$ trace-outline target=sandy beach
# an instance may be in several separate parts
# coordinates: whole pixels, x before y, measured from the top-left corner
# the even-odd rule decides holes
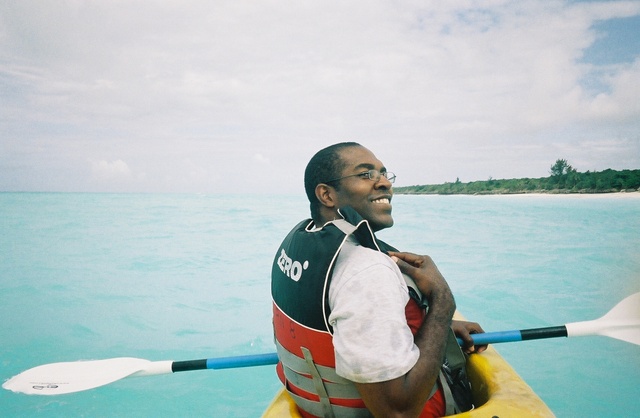
[[[532,193],[510,194],[494,194],[472,195],[475,196],[485,196],[508,197],[536,197],[538,198],[543,197],[554,198],[577,199],[640,199],[640,191],[628,192],[604,193]]]
[[[493,194],[446,194],[424,193],[396,193],[396,195],[411,196],[458,196],[481,197],[512,198],[522,197],[525,198],[538,198],[561,199],[640,199],[640,191],[636,191],[634,192],[623,192],[601,193],[505,193],[501,194],[497,193]]]

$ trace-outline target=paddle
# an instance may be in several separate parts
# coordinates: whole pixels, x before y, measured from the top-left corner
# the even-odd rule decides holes
[[[497,343],[561,337],[571,337],[593,335],[601,335],[640,345],[640,291],[627,297],[614,306],[610,311],[600,318],[595,320],[570,323],[561,326],[485,333],[472,335],[475,345],[493,344]],[[462,341],[458,339],[458,343],[462,345]]]
[[[54,395],[70,393],[91,389],[108,384],[127,377],[167,374],[184,371],[249,367],[264,365],[276,364],[278,360],[276,353],[229,357],[182,361],[152,361],[136,358],[116,358],[100,360],[53,363],[35,367],[18,374],[4,383],[2,387],[8,390],[29,394],[46,395]]]
[[[148,360],[133,358],[117,358],[102,360],[55,363],[42,365],[25,371],[13,377],[3,384],[3,388],[16,392],[44,395],[56,395],[81,391],[99,387],[130,376],[144,376],[194,370],[248,367],[275,364],[278,360],[276,353],[184,361],[164,361],[152,362]],[[569,337],[591,335],[602,335],[640,345],[640,291],[624,299],[602,317],[596,320],[571,323],[561,326],[515,331],[494,332],[473,335],[474,343],[478,345],[558,337]]]

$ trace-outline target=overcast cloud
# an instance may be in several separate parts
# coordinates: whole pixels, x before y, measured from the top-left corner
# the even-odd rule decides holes
[[[578,171],[640,167],[640,1],[487,0],[483,1],[156,1],[54,1],[8,0],[0,4],[0,190],[228,192],[302,193],[302,174],[307,160],[321,147],[344,140],[355,140],[372,149],[398,177],[397,185],[545,176],[557,158],[566,158]]]

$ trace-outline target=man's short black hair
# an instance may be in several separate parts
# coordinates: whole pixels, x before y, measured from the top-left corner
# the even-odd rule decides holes
[[[304,179],[305,190],[310,203],[311,217],[315,220],[319,219],[319,211],[320,203],[316,197],[315,190],[318,184],[325,183],[332,179],[340,177],[345,166],[345,164],[340,155],[340,151],[346,148],[355,147],[361,147],[361,145],[355,142],[342,142],[327,147],[317,152],[310,160],[305,170]],[[338,188],[340,184],[335,184],[334,187]]]

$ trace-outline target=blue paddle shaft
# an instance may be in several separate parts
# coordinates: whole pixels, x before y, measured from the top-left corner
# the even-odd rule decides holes
[[[263,354],[240,356],[216,358],[182,361],[174,361],[172,364],[172,372],[212,369],[221,369],[232,368],[249,367],[267,365],[272,365],[278,363],[278,358],[276,353],[266,353],[268,354]]]
[[[482,345],[508,342],[512,342],[539,339],[562,337],[567,337],[567,332],[566,327],[564,325],[551,327],[520,330],[505,331],[476,334],[471,335],[475,345]],[[458,342],[462,347],[463,341],[458,337]]]
[[[509,342],[522,341],[522,336],[520,330],[514,330],[510,331],[493,332],[478,334],[473,334],[472,337],[475,345],[482,345],[498,343]],[[462,339],[458,338],[458,344],[463,345]]]
[[[224,358],[213,358],[207,359],[206,369],[223,369],[228,368],[249,367],[267,365],[272,365],[278,363],[278,358],[276,353],[269,353],[263,354],[241,356]]]

